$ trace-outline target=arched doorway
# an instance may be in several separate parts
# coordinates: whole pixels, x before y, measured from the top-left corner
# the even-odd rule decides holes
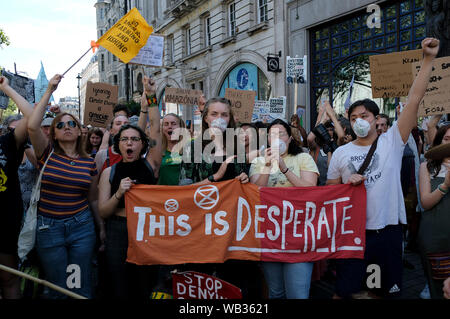
[[[406,0],[404,1],[389,1],[380,4],[381,10],[381,28],[369,28],[366,23],[369,16],[365,9],[356,13],[314,28],[310,30],[311,66],[310,73],[311,83],[310,87],[311,93],[311,127],[315,123],[317,115],[317,107],[325,97],[332,101],[337,113],[343,114],[345,101],[348,96],[350,85],[354,75],[354,88],[351,100],[354,101],[361,98],[372,98],[368,57],[373,54],[380,54],[399,51],[411,50],[420,48],[421,42],[426,33],[425,18],[425,0]],[[393,117],[395,106],[398,102],[394,99],[375,99],[379,106],[381,111]]]
[[[220,87],[219,96],[225,97],[225,88],[230,88],[242,90],[252,90],[257,92],[256,97],[257,100],[267,100],[271,97],[272,89],[270,82],[265,75],[255,64],[247,62],[243,62],[233,67],[227,74],[222,82]]]

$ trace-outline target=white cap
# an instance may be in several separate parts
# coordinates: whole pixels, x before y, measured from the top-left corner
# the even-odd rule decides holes
[[[41,123],[41,127],[47,126],[51,126],[51,122],[52,123],[54,118],[48,117],[46,117],[46,119],[45,117]]]

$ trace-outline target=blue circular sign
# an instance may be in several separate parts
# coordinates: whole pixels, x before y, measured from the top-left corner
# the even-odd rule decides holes
[[[247,86],[249,77],[248,71],[244,68],[242,68],[238,71],[237,75],[237,79],[236,77],[237,84],[240,89],[244,89]]]

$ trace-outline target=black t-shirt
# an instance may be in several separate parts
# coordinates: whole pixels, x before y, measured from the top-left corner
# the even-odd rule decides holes
[[[126,162],[120,161],[119,163],[112,165],[111,171],[112,177],[110,174],[111,190],[111,197],[119,189],[120,183],[122,179],[128,177],[131,179],[136,181],[136,184],[145,184],[154,185],[157,183],[157,179],[155,178],[153,170],[149,164],[146,159],[140,158],[139,160],[132,162]],[[125,206],[124,197],[122,197],[119,202],[117,206],[119,208],[124,208]]]
[[[23,158],[24,148],[23,146],[17,149],[14,134],[14,132],[10,132],[0,137],[0,202],[2,206],[1,210],[9,213],[10,214],[16,214],[22,218],[23,209],[19,179],[18,174],[18,168]]]

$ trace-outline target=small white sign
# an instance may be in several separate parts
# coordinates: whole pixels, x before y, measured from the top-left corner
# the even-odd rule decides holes
[[[163,66],[164,46],[164,36],[153,34],[150,35],[146,44],[139,52],[136,57],[135,57],[128,63],[135,64],[151,66],[161,67]]]

